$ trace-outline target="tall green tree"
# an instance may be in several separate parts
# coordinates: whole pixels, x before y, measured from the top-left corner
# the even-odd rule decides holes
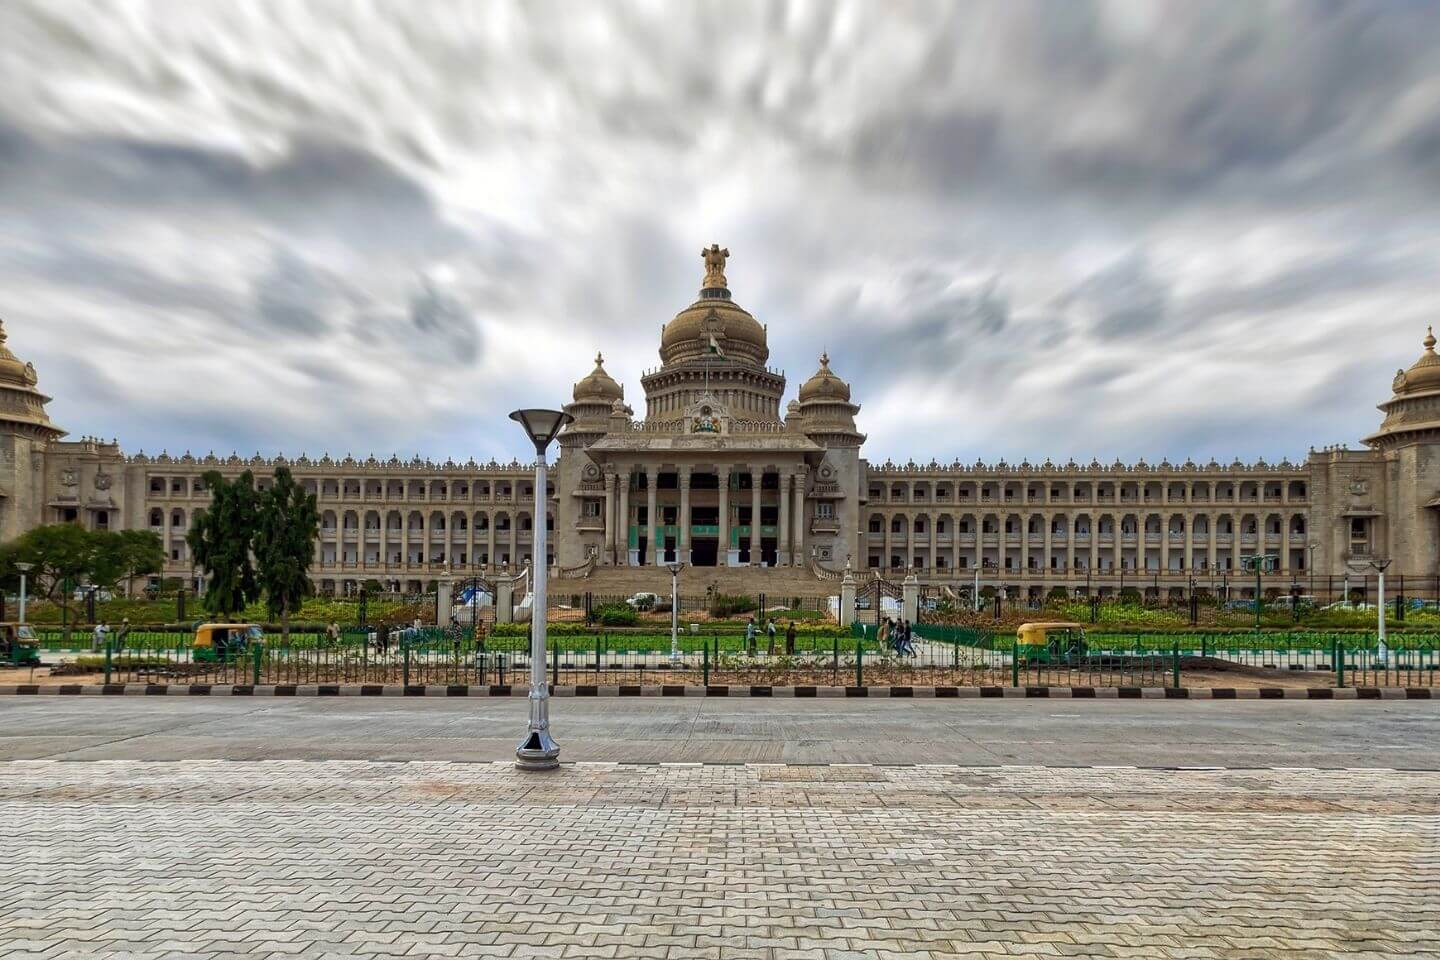
[[[55,600],[63,589],[89,579],[94,566],[96,547],[96,536],[73,522],[36,527],[5,545],[0,556],[8,580],[12,577],[19,583],[15,562],[28,562],[34,565],[28,576],[27,590],[34,596]]]
[[[160,535],[148,530],[97,531],[94,535],[94,553],[89,577],[90,582],[101,588],[113,589],[122,583],[128,583],[137,578],[158,574],[163,570],[164,550]]]
[[[276,468],[273,485],[260,495],[253,544],[259,582],[264,592],[268,614],[280,621],[283,641],[289,642],[289,617],[314,590],[308,573],[320,527],[320,516],[315,495],[307,492],[295,482],[288,467]]]
[[[261,594],[251,554],[252,541],[256,525],[259,501],[252,473],[248,470],[232,481],[228,481],[217,471],[206,472],[204,480],[213,497],[209,509],[196,515],[186,540],[197,563],[207,576],[207,586],[202,603],[210,613],[223,616],[240,612]]]

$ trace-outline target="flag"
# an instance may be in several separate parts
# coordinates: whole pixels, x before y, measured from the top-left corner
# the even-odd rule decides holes
[[[708,337],[708,352],[712,355],[724,357],[724,355],[720,348],[716,338],[712,332]]]

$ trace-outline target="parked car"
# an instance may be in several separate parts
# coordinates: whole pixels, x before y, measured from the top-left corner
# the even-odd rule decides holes
[[[626,603],[636,610],[646,611],[654,609],[659,603],[660,598],[656,593],[650,592],[639,592],[627,599]]]

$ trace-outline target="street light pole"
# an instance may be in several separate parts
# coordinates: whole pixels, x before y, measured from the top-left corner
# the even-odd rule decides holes
[[[1392,561],[1388,559],[1372,559],[1368,562],[1378,573],[1377,596],[1377,660],[1379,664],[1384,664],[1387,658],[1387,652],[1385,614],[1385,589],[1384,580],[1385,572]]]
[[[560,748],[551,735],[549,721],[549,692],[546,675],[547,583],[547,475],[546,450],[564,426],[574,419],[565,412],[539,409],[525,409],[512,412],[509,417],[522,425],[534,445],[536,453],[533,518],[532,557],[533,583],[531,609],[531,679],[529,697],[529,723],[526,735],[516,750],[516,766],[523,770],[545,770],[558,768]]]
[[[20,625],[26,623],[27,581],[27,575],[34,565],[28,562],[18,562],[14,564],[20,572],[19,621]]]
[[[678,574],[683,567],[681,562],[673,562],[666,565],[672,576],[671,619],[671,649],[670,658],[672,666],[678,665],[680,658],[678,647]]]

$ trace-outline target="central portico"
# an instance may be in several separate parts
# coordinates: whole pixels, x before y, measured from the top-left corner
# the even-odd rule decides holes
[[[830,561],[851,555],[841,518],[855,511],[858,492],[839,478],[854,477],[862,436],[855,431],[849,388],[829,371],[827,357],[781,419],[781,404],[787,383],[783,372],[768,368],[767,329],[732,300],[724,270],[728,251],[714,245],[702,252],[706,272],[698,298],[662,328],[659,368],[642,374],[647,416],[639,422],[598,355],[594,371],[575,385],[573,403],[566,408],[576,419],[562,436],[558,522],[573,524],[583,551],[557,558],[563,566],[592,561],[603,566],[651,566],[677,561],[699,567],[808,566],[812,558]]]

